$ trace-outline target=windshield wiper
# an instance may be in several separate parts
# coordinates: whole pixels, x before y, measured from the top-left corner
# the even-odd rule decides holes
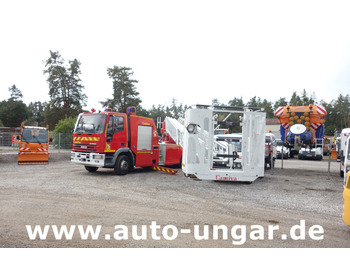
[[[41,146],[41,143],[36,136],[33,135],[33,137]]]

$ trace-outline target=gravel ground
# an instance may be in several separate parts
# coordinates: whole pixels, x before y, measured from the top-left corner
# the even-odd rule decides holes
[[[292,159],[285,160],[281,170],[281,160],[277,160],[273,175],[268,168],[264,177],[250,184],[230,182],[195,181],[185,177],[180,170],[175,176],[146,169],[138,169],[125,176],[117,176],[109,169],[101,169],[94,173],[88,173],[83,166],[70,163],[70,153],[64,152],[51,154],[49,165],[17,165],[17,152],[0,150],[0,207],[0,247],[350,247],[350,229],[342,220],[343,197],[342,199],[343,182],[339,175],[339,163],[332,161],[330,167],[330,175],[328,180],[328,160],[312,161]],[[25,225],[46,225],[69,226],[73,225],[92,226],[102,225],[99,240],[82,240],[77,229],[72,240],[56,240],[50,228],[47,240],[29,240]],[[302,219],[306,222],[306,240],[293,240],[289,234],[292,227],[300,224]],[[312,240],[309,235],[309,228],[314,225],[321,225],[324,231],[315,236],[325,235],[323,240]],[[120,240],[114,239],[114,232],[122,232],[114,228],[115,225],[125,225],[128,230],[128,239]],[[218,239],[213,239],[214,224],[228,227],[228,239],[223,238],[220,230]],[[238,243],[240,238],[243,245],[234,245],[231,229],[236,225],[242,225],[247,228],[246,235],[242,230],[235,231]],[[263,231],[259,231],[261,240],[251,240],[251,225],[260,225]],[[145,225],[146,240],[135,240],[132,234],[134,231],[132,225],[138,226],[137,234],[142,235],[142,225]],[[206,225],[209,229],[209,240],[196,240],[194,236],[197,226],[201,236],[205,233]],[[179,234],[174,240],[166,240],[166,235],[171,236],[174,231],[170,224],[177,227]],[[273,239],[268,239],[268,226],[280,227],[273,235]],[[161,228],[152,232],[150,226],[153,220]],[[191,233],[182,233],[180,229],[190,229]],[[153,232],[161,240],[153,240]]]

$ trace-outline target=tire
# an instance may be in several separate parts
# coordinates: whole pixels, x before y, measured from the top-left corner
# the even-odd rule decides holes
[[[131,163],[129,157],[125,155],[121,155],[117,157],[116,163],[114,169],[116,175],[126,175],[131,169]]]
[[[265,169],[267,169],[268,164],[270,168],[271,159],[269,155],[266,159],[265,157]]]
[[[98,167],[89,166],[85,166],[85,168],[88,172],[93,173],[97,171],[98,169]]]

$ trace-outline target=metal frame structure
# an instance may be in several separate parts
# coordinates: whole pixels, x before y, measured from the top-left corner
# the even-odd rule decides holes
[[[240,181],[251,182],[264,175],[265,126],[266,118],[266,114],[261,108],[220,106],[196,105],[187,109],[185,113],[185,128],[183,140],[183,154],[182,169],[186,176],[206,180]],[[230,136],[214,136],[214,131],[218,114],[238,114],[240,121],[239,125],[242,126],[241,151],[241,160],[232,143],[238,142],[234,135]],[[229,150],[223,154],[218,154],[214,151],[216,143],[227,143]],[[216,165],[218,157],[230,159],[228,165],[220,166]]]

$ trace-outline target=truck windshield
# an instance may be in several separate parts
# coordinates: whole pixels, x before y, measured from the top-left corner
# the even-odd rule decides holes
[[[24,127],[22,133],[21,140],[22,142],[33,143],[47,143],[48,141],[48,134],[47,129],[41,128],[30,128]]]
[[[87,115],[81,115],[76,125],[74,132],[77,133],[103,133],[105,129],[106,118],[106,114],[89,114]]]

